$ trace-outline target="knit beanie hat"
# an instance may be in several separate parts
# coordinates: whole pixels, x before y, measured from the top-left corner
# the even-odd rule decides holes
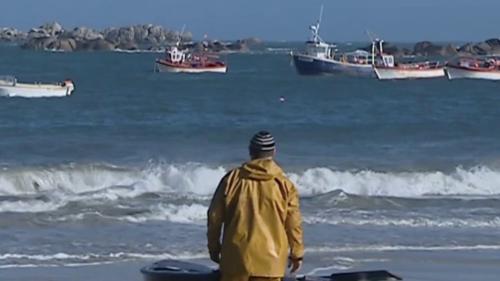
[[[269,132],[265,131],[261,131],[254,135],[250,141],[250,149],[254,151],[259,151],[266,152],[273,151],[275,148],[275,142],[274,138]]]

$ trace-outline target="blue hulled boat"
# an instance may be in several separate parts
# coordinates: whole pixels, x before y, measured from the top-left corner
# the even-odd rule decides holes
[[[375,53],[378,47],[382,47],[382,42],[372,42],[372,53],[362,50],[357,50],[353,52],[343,53],[337,53],[336,45],[330,44],[323,41],[319,35],[322,12],[321,8],[320,18],[316,24],[309,27],[313,36],[306,42],[304,51],[296,53],[292,52],[293,60],[295,66],[299,74],[307,75],[330,74],[343,74],[357,76],[375,77],[375,73],[373,67],[377,60]],[[383,50],[378,50],[381,54]]]

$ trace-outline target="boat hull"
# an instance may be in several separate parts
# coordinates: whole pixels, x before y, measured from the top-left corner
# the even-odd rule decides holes
[[[176,65],[167,64],[167,63],[159,60],[155,62],[155,70],[158,72],[182,73],[226,73],[227,71],[227,66],[225,65],[220,66],[198,67],[191,67]]]
[[[301,54],[292,54],[293,58],[294,64],[299,74],[304,75],[338,74],[348,75],[352,76],[371,77],[375,76],[372,66],[368,64],[362,65],[353,64],[347,63],[343,63],[339,61],[326,59],[321,59]]]
[[[395,68],[385,67],[375,67],[374,70],[378,79],[381,80],[409,79],[414,79],[433,78],[444,77],[445,73],[444,68],[440,67],[441,68],[427,69],[404,69],[393,67]]]
[[[74,90],[74,88],[69,86],[64,86],[36,84],[23,84],[19,83],[14,86],[10,86],[0,85],[0,96],[15,97],[37,98],[46,97],[63,97],[70,96]]]
[[[142,268],[141,271],[144,281],[216,281],[220,280],[220,274],[218,270],[214,270],[208,267],[202,265],[176,260],[162,260]],[[345,272],[339,273],[334,273],[329,276],[310,276],[299,278],[292,276],[286,276],[281,280],[286,281],[297,281],[301,280],[320,281],[397,281],[402,280],[402,278],[387,271],[383,270],[377,270],[375,271]]]
[[[448,66],[446,68],[446,74],[449,80],[460,79],[476,79],[491,80],[500,81],[500,71],[496,70],[475,70],[462,67]]]

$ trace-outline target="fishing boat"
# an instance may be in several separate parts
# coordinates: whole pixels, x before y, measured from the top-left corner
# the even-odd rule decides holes
[[[488,58],[462,58],[455,62],[449,63],[446,66],[446,74],[449,80],[458,79],[473,79],[496,80],[500,80],[500,58],[496,57],[490,57]]]
[[[142,268],[141,271],[144,281],[216,281],[220,280],[220,275],[218,270],[214,270],[206,266],[188,262],[175,260],[162,260]],[[356,281],[397,281],[402,280],[402,278],[385,270],[376,270],[372,271],[347,272],[335,273],[325,276],[303,276],[299,277],[291,276],[285,277],[283,281]]]
[[[75,88],[74,83],[70,80],[65,80],[59,83],[46,84],[38,83],[22,83],[18,82],[14,76],[0,76],[0,96],[15,97],[25,97],[29,98],[44,97],[61,97],[70,96],[73,92]]]
[[[374,70],[378,79],[381,80],[408,79],[436,78],[445,76],[444,65],[436,61],[430,61],[411,63],[394,63],[394,60],[391,55],[390,57],[384,56],[384,64],[382,65],[374,66]]]
[[[178,46],[174,46],[166,50],[165,57],[161,59],[156,59],[155,66],[155,71],[158,72],[190,73],[204,73],[208,72],[217,73],[227,73],[227,66],[224,62],[219,60],[216,56],[210,56],[205,54],[201,54],[192,53],[186,50],[181,50]]]
[[[344,74],[356,76],[374,77],[373,65],[379,62],[376,52],[383,52],[381,48],[383,41],[376,41],[372,40],[372,52],[370,53],[364,50],[357,50],[352,52],[338,53],[335,44],[329,44],[322,40],[319,34],[320,27],[323,9],[321,8],[319,19],[316,24],[310,26],[311,38],[306,42],[304,51],[291,53],[295,67],[298,73],[304,75],[333,74]]]

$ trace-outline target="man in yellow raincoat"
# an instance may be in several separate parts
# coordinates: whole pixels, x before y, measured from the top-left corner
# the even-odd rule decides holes
[[[226,174],[217,187],[208,211],[208,247],[211,259],[216,263],[220,263],[221,281],[279,280],[284,276],[288,260],[292,273],[297,271],[301,265],[304,252],[302,222],[299,206],[299,197],[296,188],[273,159],[275,152],[275,144],[274,139],[270,133],[262,131],[253,136],[250,142],[249,149],[251,160]]]

